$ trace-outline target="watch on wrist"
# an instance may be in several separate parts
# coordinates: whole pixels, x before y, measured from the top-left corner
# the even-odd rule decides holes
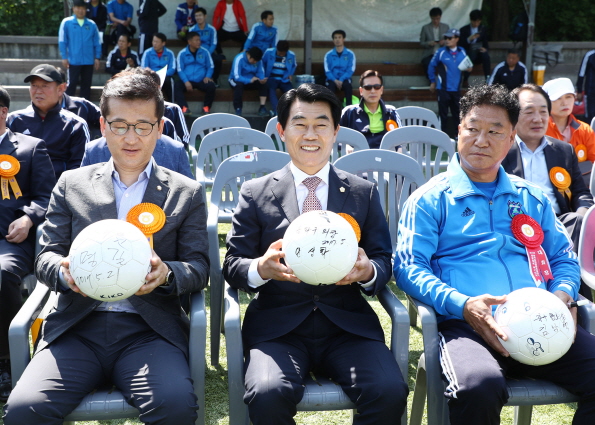
[[[173,283],[175,277],[173,272],[170,267],[166,264],[166,265],[168,268],[168,273],[166,274],[166,278],[164,283],[160,286],[166,286],[166,287]]]

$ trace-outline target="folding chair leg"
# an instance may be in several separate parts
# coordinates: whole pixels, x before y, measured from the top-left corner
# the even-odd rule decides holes
[[[417,313],[414,307],[413,307],[411,303],[408,303],[408,312],[409,316],[410,326],[416,326],[417,324]]]
[[[423,416],[426,398],[427,385],[426,376],[426,369],[418,367],[416,376],[416,380],[412,402],[409,425],[421,425]]]
[[[524,406],[515,406],[514,417],[514,425],[531,425],[532,411],[533,405]]]
[[[223,281],[218,279],[211,279],[210,293],[211,321],[211,328],[210,332],[211,338],[211,365],[215,366],[219,365],[220,344],[222,329],[222,319],[223,311],[222,307],[223,303]]]

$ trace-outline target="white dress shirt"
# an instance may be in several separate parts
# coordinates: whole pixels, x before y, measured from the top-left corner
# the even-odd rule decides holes
[[[327,162],[325,166],[314,175],[309,175],[295,166],[293,162],[290,162],[290,169],[293,176],[296,190],[296,196],[300,215],[302,212],[303,204],[308,194],[308,188],[302,183],[306,178],[313,177],[318,177],[322,180],[317,187],[315,193],[320,202],[322,210],[327,210],[328,203],[329,179],[330,163]],[[255,258],[251,263],[248,272],[248,285],[255,288],[260,286],[269,281],[261,278],[257,270],[259,258]],[[368,282],[359,284],[364,288],[368,288],[374,284],[377,276],[376,267],[372,261],[374,272],[373,279]]]

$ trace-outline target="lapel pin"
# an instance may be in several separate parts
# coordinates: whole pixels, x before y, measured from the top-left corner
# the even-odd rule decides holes
[[[161,189],[163,188],[159,185],[155,188],[159,191],[163,190]]]
[[[340,187],[339,191],[340,189],[340,192],[344,193],[342,192],[345,192],[345,188],[344,187]]]

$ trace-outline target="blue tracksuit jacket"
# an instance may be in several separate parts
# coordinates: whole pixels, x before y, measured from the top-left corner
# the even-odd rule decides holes
[[[273,47],[268,49],[264,53],[262,60],[265,76],[268,78],[271,74],[276,58],[276,54],[277,48]],[[281,80],[283,82],[289,82],[289,77],[294,75],[297,65],[295,53],[289,49],[285,57],[285,63],[287,67]]]
[[[214,70],[214,65],[210,54],[207,49],[201,47],[197,50],[196,55],[191,54],[188,46],[180,51],[177,58],[177,71],[180,78],[185,84],[187,81],[200,82],[206,77],[211,78]]]
[[[166,47],[163,48],[163,54],[159,57],[156,51],[151,47],[144,52],[141,61],[141,67],[148,67],[154,71],[158,71],[167,65],[168,67],[167,72],[167,76],[173,76],[176,71],[176,63],[174,53]]]
[[[248,85],[251,81],[252,77],[256,76],[260,79],[264,79],[265,77],[262,61],[260,61],[255,64],[250,64],[248,61],[247,54],[244,52],[237,55],[234,59],[229,79],[231,85],[235,86],[237,81]]]
[[[326,53],[324,59],[324,67],[327,80],[333,81],[336,80],[343,81],[351,78],[355,71],[356,63],[356,58],[354,53],[345,47],[341,55],[337,53],[336,48],[334,48]]]
[[[215,28],[210,24],[206,24],[204,29],[200,29],[197,23],[187,32],[196,32],[199,34],[201,41],[201,46],[208,50],[211,55],[213,53],[217,45],[217,32]]]
[[[458,92],[460,88],[462,72],[458,69],[458,65],[463,61],[466,56],[465,50],[461,47],[457,47],[454,56],[448,47],[442,47],[436,51],[428,67],[428,77],[431,83],[436,82],[436,89],[441,90],[445,90],[451,92]],[[438,78],[436,78],[436,69],[438,72]]]
[[[77,19],[74,15],[62,20],[59,30],[59,49],[62,58],[68,60],[70,64],[75,66],[82,65],[93,65],[95,59],[101,59],[101,44],[98,31],[97,26],[94,22],[84,17],[84,22],[82,26],[79,25]]]
[[[245,43],[244,48],[246,51],[251,47],[256,47],[260,48],[263,53],[269,48],[276,47],[278,40],[278,31],[276,26],[268,27],[262,22],[258,22],[253,25],[251,30]]]

